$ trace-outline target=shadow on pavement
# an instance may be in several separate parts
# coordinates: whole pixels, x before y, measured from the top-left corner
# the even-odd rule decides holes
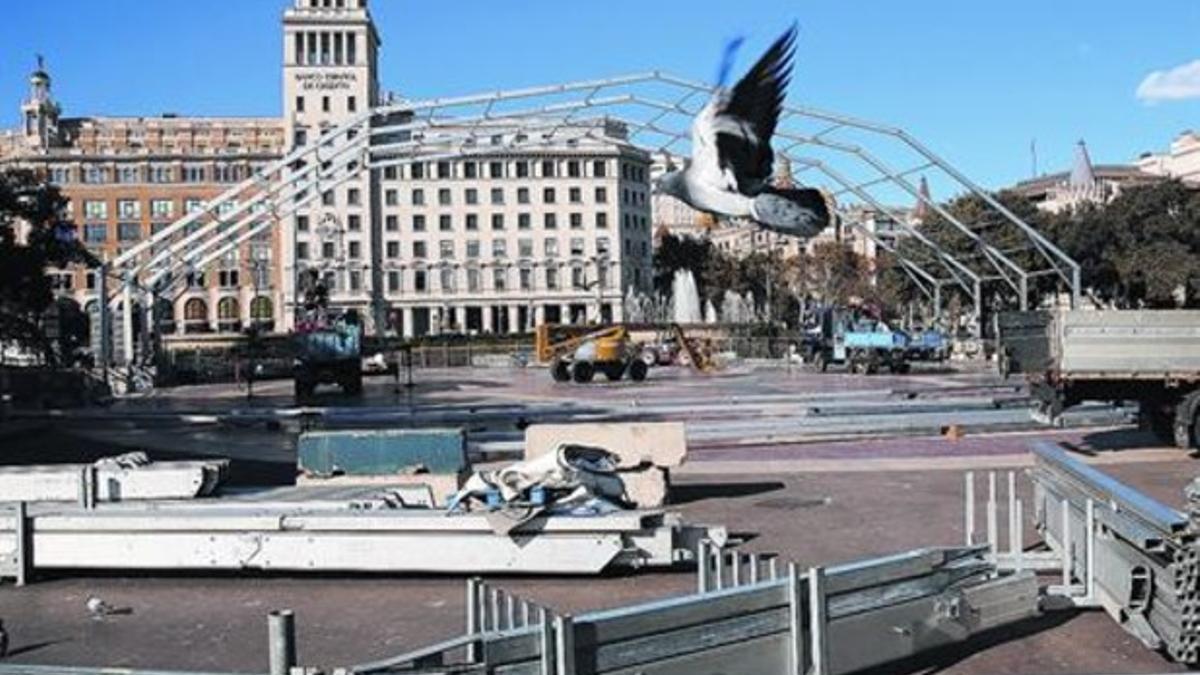
[[[56,640],[46,640],[25,645],[10,649],[5,657],[0,657],[0,661],[6,658],[11,659],[11,658],[39,651],[45,648],[71,641],[68,639],[58,639]]]
[[[1074,609],[1051,612],[1035,618],[974,635],[964,642],[928,651],[907,659],[893,662],[860,672],[860,675],[931,675],[951,668],[969,657],[996,646],[1028,637],[1032,635],[1058,627],[1070,621],[1080,614],[1083,610]],[[995,672],[1013,672],[1005,668],[996,668]]]
[[[764,482],[697,483],[671,485],[670,500],[672,504],[685,504],[713,498],[730,498],[754,496],[784,489],[786,484],[776,481]]]
[[[1130,428],[1121,428],[1119,429],[1109,429],[1088,433],[1083,436],[1083,447],[1070,449],[1086,453],[1094,453],[1109,452],[1130,449],[1162,446],[1163,442],[1157,438],[1152,432]]]

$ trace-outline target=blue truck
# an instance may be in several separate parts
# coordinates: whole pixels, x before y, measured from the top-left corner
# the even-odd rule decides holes
[[[914,330],[908,334],[910,338],[907,357],[909,361],[933,361],[940,362],[945,360],[949,357],[950,347],[950,338],[943,332],[933,328]]]
[[[807,360],[823,372],[832,364],[845,364],[851,373],[874,374],[885,368],[894,373],[907,373],[910,369],[910,337],[903,331],[890,328],[885,322],[856,315],[855,313],[831,309],[822,313],[820,325],[815,328]]]

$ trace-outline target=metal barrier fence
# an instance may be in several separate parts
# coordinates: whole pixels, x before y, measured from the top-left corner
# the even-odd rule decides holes
[[[512,603],[478,580],[468,583],[468,631],[462,637],[390,659],[334,672],[346,675],[383,675],[405,673],[521,673],[531,675],[713,673],[824,675],[846,673],[907,657],[924,650],[963,640],[978,632],[1038,614],[1037,583],[1031,572],[998,576],[993,565],[984,560],[982,547],[925,549],[828,568],[815,567],[803,572],[795,563],[781,570],[776,557],[740,553],[703,543],[698,552],[697,594],[571,617],[540,608],[532,620],[480,619],[487,611],[498,617],[526,616]]]
[[[1038,615],[1038,588],[1032,573],[997,574],[996,565],[984,559],[985,547],[929,548],[808,571],[791,562],[781,569],[777,558],[729,550],[704,541],[698,547],[697,593],[576,616],[560,613],[477,579],[467,581],[466,630],[462,636],[390,659],[327,671],[297,666],[294,622],[289,611],[269,615],[270,675],[368,675],[452,673],[550,675],[598,675],[637,672],[646,675],[740,673],[746,675],[838,675],[908,657],[925,650],[969,639],[975,633]],[[0,664],[0,675],[111,675],[112,669]],[[121,669],[122,675],[211,675],[215,674]]]

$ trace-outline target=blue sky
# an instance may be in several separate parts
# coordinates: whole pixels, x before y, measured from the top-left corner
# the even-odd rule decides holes
[[[794,18],[801,24],[797,68],[789,100],[905,127],[986,186],[999,187],[1030,175],[1030,140],[1036,138],[1042,170],[1067,167],[1075,140],[1086,139],[1096,162],[1125,162],[1143,150],[1162,149],[1184,128],[1200,128],[1200,65],[1158,75],[1143,90],[1172,100],[1144,101],[1135,94],[1149,73],[1182,67],[1200,58],[1200,1],[1168,0],[1142,3],[1018,0],[999,2],[860,0],[651,0],[441,0],[373,0],[372,9],[384,41],[381,63],[383,87],[414,97],[446,95],[658,69],[711,81],[725,41],[741,34],[748,38],[734,73],[739,73]],[[0,122],[14,127],[34,53],[45,53],[65,114],[133,114],[276,115],[280,107],[280,13],[289,0],[44,0],[4,3],[0,15]]]

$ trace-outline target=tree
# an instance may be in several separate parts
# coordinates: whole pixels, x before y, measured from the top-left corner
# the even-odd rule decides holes
[[[701,298],[706,298],[705,280],[709,267],[713,265],[718,253],[710,240],[691,237],[665,234],[655,249],[653,258],[655,291],[661,296],[670,296],[675,273],[680,270],[688,270],[692,272]]]
[[[866,261],[849,247],[840,242],[824,241],[814,245],[806,267],[807,287],[810,295],[823,304],[845,306],[858,303],[870,296],[870,270]]]
[[[1178,181],[1165,181],[1129,188],[1107,205],[1084,207],[1056,218],[1052,224],[1053,239],[1081,265],[1082,285],[1096,300],[1119,307],[1167,307],[1200,305],[1200,193]]]
[[[43,317],[54,301],[52,285],[46,270],[51,267],[65,267],[74,263],[94,265],[96,261],[77,240],[74,225],[61,219],[67,202],[57,188],[39,179],[31,170],[9,170],[0,173],[0,341],[13,342],[41,353],[52,360],[55,350],[42,329]]]

